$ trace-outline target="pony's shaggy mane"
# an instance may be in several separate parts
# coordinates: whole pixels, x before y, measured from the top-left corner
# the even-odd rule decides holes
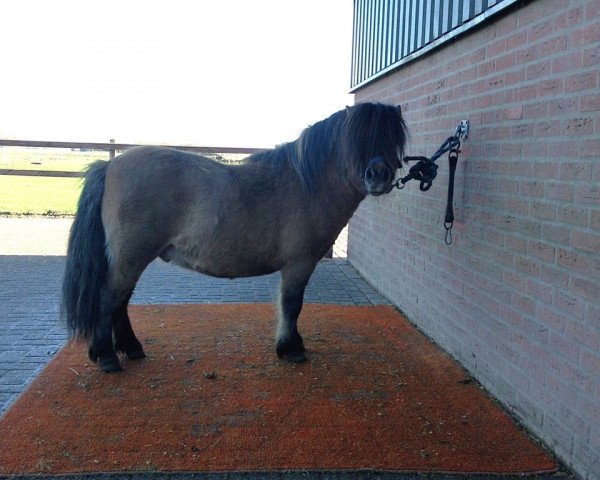
[[[296,141],[283,144],[273,149],[250,156],[247,161],[267,164],[275,168],[284,168],[287,164],[294,170],[306,190],[311,191],[315,189],[318,176],[329,162],[338,162],[341,156],[345,157],[358,169],[366,159],[389,152],[402,156],[407,134],[406,126],[397,107],[376,103],[365,103],[348,107],[306,128]]]
[[[346,111],[342,110],[306,128],[301,134],[297,140],[283,144],[271,150],[254,154],[248,158],[247,162],[254,162],[267,164],[275,168],[281,168],[287,165],[291,166],[305,188],[310,191],[315,188],[317,176],[336,153],[335,149],[342,125],[346,117]]]

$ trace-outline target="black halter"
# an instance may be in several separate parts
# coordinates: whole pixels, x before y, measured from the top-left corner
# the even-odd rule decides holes
[[[449,246],[452,242],[452,235],[451,230],[454,222],[453,205],[454,182],[456,167],[460,150],[460,138],[468,138],[469,124],[468,120],[463,120],[458,126],[454,135],[448,138],[441,146],[431,157],[419,156],[408,156],[404,157],[404,161],[411,162],[416,161],[417,163],[410,168],[408,175],[398,180],[390,185],[389,192],[394,188],[402,189],[408,181],[414,179],[420,181],[419,188],[422,191],[427,191],[432,185],[433,181],[437,175],[438,166],[435,162],[439,157],[448,151],[449,169],[449,180],[448,193],[444,225],[446,230],[445,243]]]

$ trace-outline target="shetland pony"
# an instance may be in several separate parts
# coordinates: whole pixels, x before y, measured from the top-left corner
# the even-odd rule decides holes
[[[62,292],[61,314],[72,336],[87,340],[89,357],[105,372],[121,371],[117,351],[132,359],[144,358],[145,353],[131,326],[127,310],[133,290],[144,269],[156,258],[211,276],[233,278],[281,272],[276,341],[276,354],[292,362],[305,361],[305,348],[297,327],[306,285],[318,262],[327,252],[362,200],[368,195],[381,195],[390,192],[396,171],[401,165],[407,133],[399,107],[365,102],[345,109],[305,129],[297,140],[250,156],[241,165],[224,165],[205,157],[162,147],[136,147],[108,162],[97,161],[88,170],[70,235]]]

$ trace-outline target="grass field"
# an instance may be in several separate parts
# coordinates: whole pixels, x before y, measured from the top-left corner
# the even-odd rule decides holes
[[[77,200],[81,190],[81,178],[34,177],[30,176],[8,175],[0,175],[0,214],[9,215],[71,215],[75,212]],[[0,148],[0,169],[23,170],[70,171],[82,171],[91,163],[100,159],[108,159],[108,152],[82,152],[59,149]]]
[[[71,215],[75,213],[77,201],[81,190],[82,178],[40,177],[13,175],[0,175],[0,215]],[[8,147],[0,147],[0,169],[21,170],[67,171],[81,172],[91,163],[97,160],[108,160],[108,152],[94,151],[90,152],[74,151],[67,149],[47,149]],[[221,161],[228,163],[237,163],[245,156],[241,155],[228,155],[224,157],[216,157]]]
[[[70,215],[74,214],[81,187],[81,178],[61,178],[17,176],[12,175],[8,176],[0,176],[0,214],[17,215]]]

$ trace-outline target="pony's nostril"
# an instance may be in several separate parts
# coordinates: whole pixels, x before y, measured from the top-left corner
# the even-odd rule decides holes
[[[366,171],[366,179],[369,180],[373,180],[373,179],[375,176],[375,174],[372,168],[368,168]]]

